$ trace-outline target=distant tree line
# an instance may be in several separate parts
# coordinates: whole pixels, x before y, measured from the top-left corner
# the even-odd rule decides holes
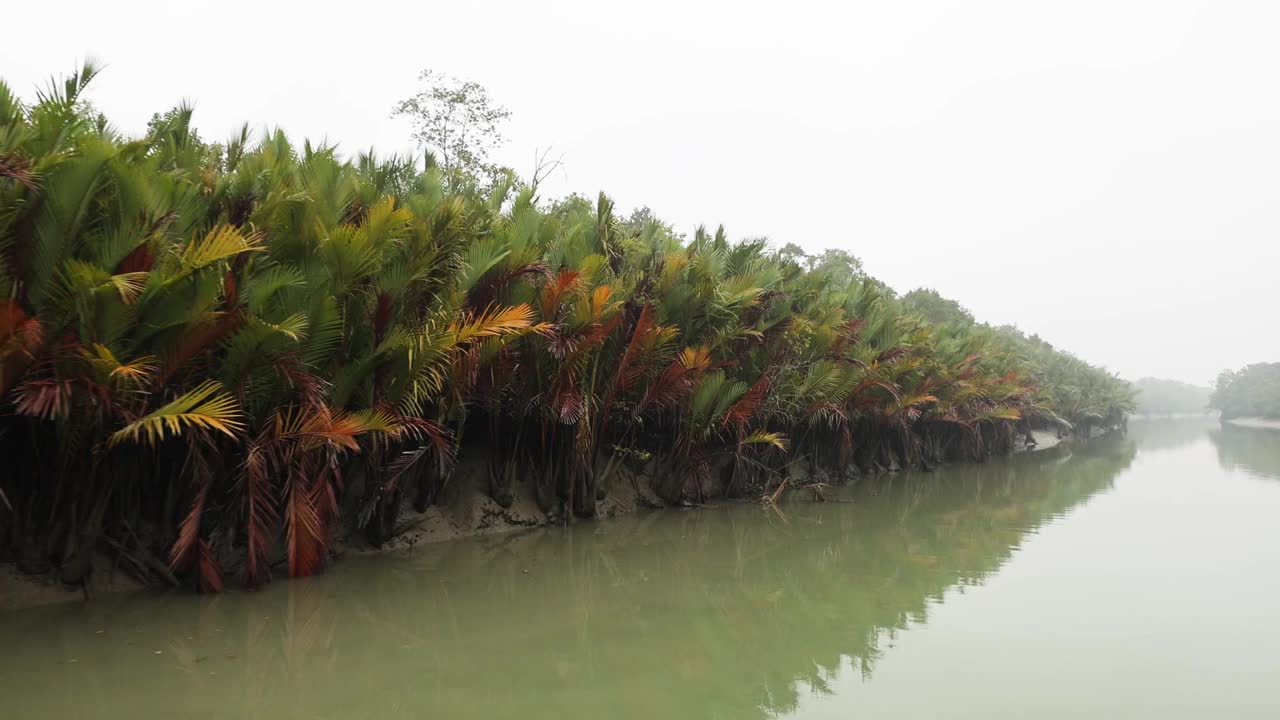
[[[1177,414],[1204,413],[1208,411],[1211,389],[1173,380],[1147,377],[1137,381],[1134,385],[1138,392],[1137,403],[1137,413],[1144,415],[1165,416]]]
[[[1218,377],[1210,402],[1211,407],[1221,411],[1223,419],[1242,417],[1280,418],[1280,363],[1257,363],[1249,365],[1238,371],[1224,371]]]

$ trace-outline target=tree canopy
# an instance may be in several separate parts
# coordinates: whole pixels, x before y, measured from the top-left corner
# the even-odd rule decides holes
[[[1209,406],[1220,411],[1224,419],[1243,417],[1280,418],[1280,363],[1255,363],[1247,366],[1238,371],[1224,371],[1218,376]]]

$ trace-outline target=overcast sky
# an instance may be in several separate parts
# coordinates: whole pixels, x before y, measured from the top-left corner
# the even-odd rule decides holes
[[[901,291],[930,286],[970,308],[981,321],[1013,324],[1132,379],[1148,374],[1207,384],[1223,368],[1280,359],[1275,313],[1280,300],[1280,3],[1176,0],[895,2],[506,2],[80,2],[11,2],[0,52],[0,76],[22,96],[91,55],[107,66],[90,97],[122,131],[140,132],[152,113],[191,99],[203,136],[220,140],[244,122],[338,143],[344,150],[408,151],[408,125],[387,115],[394,102],[416,91],[416,73],[425,66],[479,82],[514,113],[499,160],[527,173],[537,148],[552,147],[566,165],[547,187],[552,194],[609,192],[624,209],[646,204],[682,231],[723,223],[733,238],[762,235],[810,249],[843,248],[862,258],[868,271]]]

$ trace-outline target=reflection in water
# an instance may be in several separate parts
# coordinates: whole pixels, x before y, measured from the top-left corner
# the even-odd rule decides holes
[[[795,502],[775,511],[749,505],[685,512],[661,512],[613,521],[428,547],[407,556],[360,559],[341,564],[327,577],[277,584],[260,593],[233,593],[220,597],[116,598],[89,605],[31,610],[0,618],[4,649],[0,688],[15,717],[136,717],[176,710],[189,717],[334,718],[496,717],[751,718],[795,708],[799,686],[821,691],[841,666],[871,675],[895,631],[923,622],[948,589],[978,585],[1006,561],[1029,533],[1107,488],[1136,455],[1133,441],[1116,439],[1071,452],[1062,448],[979,465],[947,467],[938,472],[864,480],[830,504]]]
[[[1273,479],[1280,479],[1280,430],[1269,428],[1242,427],[1230,424],[1223,424],[1208,434],[1215,447],[1221,467],[1228,470],[1242,470],[1257,476]]]
[[[1209,430],[1219,427],[1219,423],[1216,417],[1207,416],[1176,418],[1151,418],[1131,419],[1128,425],[1128,434],[1137,444],[1140,450],[1149,452],[1176,449],[1202,439]]]

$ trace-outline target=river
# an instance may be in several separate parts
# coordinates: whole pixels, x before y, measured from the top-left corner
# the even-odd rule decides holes
[[[348,559],[316,579],[274,583],[260,592],[204,597],[183,594],[111,596],[0,615],[0,700],[5,718],[610,718],[1278,718],[1280,706],[1280,432],[1185,421],[1133,421],[1128,436],[940,470],[863,480],[824,504],[796,497],[776,509],[750,504],[652,514],[420,547],[404,555]]]

